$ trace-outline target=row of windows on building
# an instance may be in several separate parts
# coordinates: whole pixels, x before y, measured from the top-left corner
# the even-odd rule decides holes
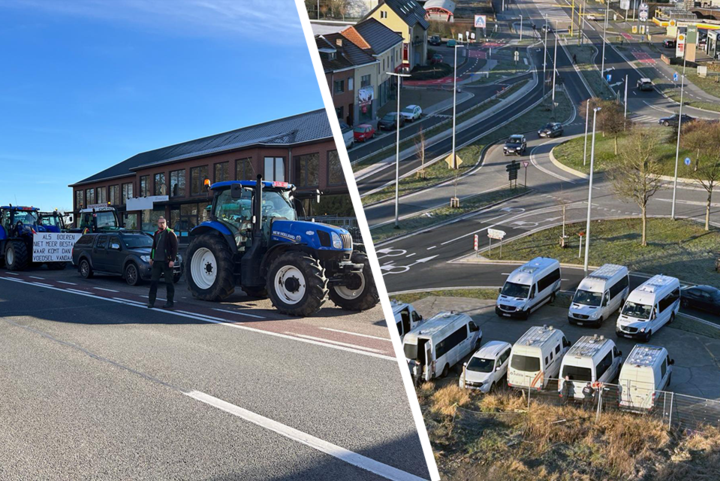
[[[334,81],[333,90],[334,94],[341,94],[345,92],[346,80],[342,79]],[[361,88],[371,85],[371,75],[368,74],[361,77]],[[353,77],[347,77],[347,90],[352,91],[354,87],[353,83],[354,83]]]
[[[150,175],[140,176],[138,197],[156,196],[183,197],[187,196],[186,169],[169,171],[169,185],[165,173],[154,174],[153,189],[151,192]],[[102,187],[76,190],[76,208],[80,209],[93,204],[106,204],[115,205],[126,204],[128,198],[134,198],[134,183],[127,183]],[[319,187],[320,153],[293,156],[294,164],[294,183],[298,188]],[[213,164],[213,183],[231,180],[254,180],[256,176],[251,157],[235,160],[235,177],[231,178],[229,161]],[[286,181],[285,157],[264,157],[263,178],[268,181]],[[345,185],[345,180],[337,150],[327,152],[327,177],[329,186]],[[190,168],[189,184],[190,196],[204,195],[204,181],[208,178],[208,165]]]

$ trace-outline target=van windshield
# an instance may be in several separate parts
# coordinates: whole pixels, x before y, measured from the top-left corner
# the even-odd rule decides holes
[[[563,379],[567,376],[569,376],[571,381],[578,382],[578,381],[589,382],[593,382],[592,376],[592,372],[590,368],[567,365],[564,365],[562,371],[561,376]]]
[[[406,359],[410,359],[414,360],[418,358],[417,353],[418,353],[417,344],[405,343],[404,346],[404,351]]]
[[[623,307],[622,314],[628,316],[640,319],[649,319],[652,309],[651,305],[638,304],[633,302],[627,301]]]
[[[511,362],[511,368],[517,370],[527,372],[536,372],[540,370],[540,359],[536,357],[532,357],[519,355],[513,355]]]
[[[510,282],[506,282],[502,289],[501,294],[506,296],[520,298],[527,298],[529,294],[530,286],[526,285],[518,284]]]
[[[485,359],[481,358],[473,357],[470,361],[467,366],[467,370],[476,372],[487,373],[492,372],[494,367],[494,359]]]
[[[602,293],[588,291],[582,290],[577,290],[573,299],[573,302],[579,304],[595,307],[601,306],[602,297]]]

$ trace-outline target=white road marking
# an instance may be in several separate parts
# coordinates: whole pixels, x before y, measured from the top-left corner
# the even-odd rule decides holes
[[[123,298],[113,297],[113,299],[117,300],[131,303],[134,305],[145,307],[147,305],[141,302]]]
[[[355,349],[359,349],[366,350],[372,352],[379,353],[383,351],[375,349],[343,342],[331,340],[329,339],[300,334],[288,331],[284,333],[292,336],[297,336],[305,339],[309,339],[325,343],[325,342],[335,344],[335,345],[349,347]]]
[[[193,319],[215,324],[220,324],[232,328],[249,331],[259,334],[263,334],[325,347],[363,355],[391,361],[397,363],[397,359],[395,357],[363,351],[335,345],[313,341],[283,334],[259,329],[243,325],[236,324],[224,319],[201,315],[175,310],[171,311],[158,309],[156,312]],[[79,295],[109,302],[117,303],[140,308],[147,309],[144,304],[136,303],[133,301],[114,299],[99,296],[91,293],[70,288],[48,287],[52,290]],[[13,278],[6,278],[0,277],[0,280],[4,280],[27,285],[32,285],[32,283],[22,280]]]
[[[369,338],[383,341],[392,342],[392,340],[391,339],[375,336],[347,331],[336,329],[324,327],[319,328],[324,330],[352,335]]]
[[[36,282],[31,283],[34,285],[45,287],[53,287],[52,285],[44,283]]]
[[[427,250],[431,250],[436,248],[438,246],[432,246],[428,248],[427,249]]]
[[[76,285],[78,284],[70,282],[64,281],[57,281],[58,283],[70,285]]]
[[[247,313],[228,310],[217,308],[213,308],[213,310],[242,316],[261,319],[266,319],[266,317],[261,316]]]
[[[94,289],[110,292],[117,293],[118,293],[121,291],[109,289],[97,287],[91,287]]]
[[[408,255],[405,257],[408,258],[416,255],[416,253],[412,253]]]
[[[17,276],[20,274],[13,272],[6,272],[6,274],[15,275],[13,276]]]
[[[422,478],[359,454],[328,442],[306,433],[263,416],[202,392],[192,391],[183,393],[189,397],[238,417],[265,429],[272,431],[282,436],[334,457],[359,468],[393,481],[422,481]]]
[[[156,300],[160,300],[165,301],[168,299],[164,298],[156,297]],[[145,295],[140,296],[147,299],[149,299],[149,296]]]
[[[43,277],[33,276],[29,276],[29,278],[41,280],[45,280],[44,279]]]

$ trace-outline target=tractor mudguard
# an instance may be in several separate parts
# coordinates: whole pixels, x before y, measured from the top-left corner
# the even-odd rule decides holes
[[[192,229],[189,235],[191,238],[199,235],[202,235],[207,233],[220,234],[228,244],[233,254],[237,254],[238,249],[231,231],[227,227],[221,223],[216,221],[205,221],[198,226]]]
[[[0,227],[0,241],[7,239],[7,234],[5,230],[1,225]]]

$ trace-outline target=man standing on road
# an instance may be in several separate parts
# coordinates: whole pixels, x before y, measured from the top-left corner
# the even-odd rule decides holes
[[[148,307],[153,308],[155,303],[160,276],[164,274],[164,279],[166,286],[166,294],[167,300],[163,308],[169,309],[173,307],[174,292],[173,275],[173,269],[178,250],[178,241],[176,236],[172,230],[168,228],[164,217],[158,218],[158,230],[154,233],[150,262],[152,268]]]

